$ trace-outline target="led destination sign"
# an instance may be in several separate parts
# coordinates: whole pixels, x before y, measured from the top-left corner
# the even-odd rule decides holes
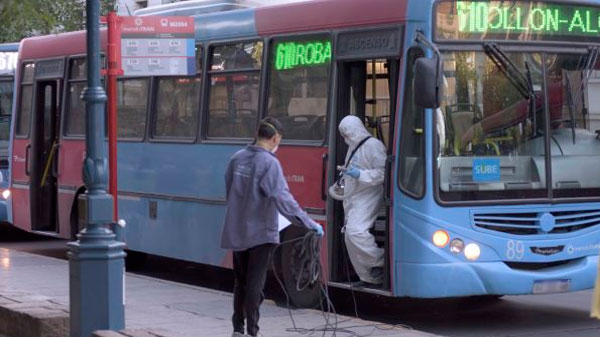
[[[330,63],[332,55],[331,45],[331,41],[291,42],[288,41],[284,42],[280,42],[275,45],[275,60],[274,64],[276,70],[286,70],[310,66],[316,66]]]
[[[474,40],[489,39],[512,40],[529,40],[574,41],[585,42],[600,41],[600,8],[567,4],[519,1],[515,2],[499,1],[458,1],[454,2],[439,2],[436,11],[436,40]]]

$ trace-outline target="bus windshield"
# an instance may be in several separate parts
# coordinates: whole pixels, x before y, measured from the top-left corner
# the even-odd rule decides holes
[[[444,67],[444,95],[442,103],[435,115],[437,138],[437,170],[440,199],[445,201],[500,200],[530,198],[599,197],[600,192],[600,141],[596,132],[600,127],[600,121],[589,116],[587,83],[596,64],[597,50],[592,50],[587,54],[514,52],[492,51],[486,46],[485,51],[456,51],[443,53]],[[547,156],[551,164],[551,188],[547,188],[546,167]],[[550,152],[546,153],[546,129],[549,129]]]

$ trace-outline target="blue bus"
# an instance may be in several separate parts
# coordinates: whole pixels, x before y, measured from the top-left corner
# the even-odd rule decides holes
[[[371,230],[379,246],[386,250],[383,287],[355,289],[380,295],[431,298],[481,295],[530,294],[575,291],[594,286],[600,243],[600,134],[590,114],[588,82],[598,67],[600,1],[563,2],[549,1],[317,0],[271,6],[241,8],[220,0],[218,11],[212,2],[189,1],[194,10],[154,8],[162,15],[183,14],[195,17],[197,74],[191,76],[123,77],[118,80],[118,213],[127,223],[123,234],[129,250],[230,268],[231,256],[219,247],[225,204],[224,171],[230,156],[251,141],[258,120],[265,116],[276,116],[288,130],[278,154],[291,190],[308,213],[327,229],[322,251],[323,281],[333,287],[352,288],[353,273],[343,243],[344,210],[340,202],[329,197],[327,190],[337,179],[336,166],[342,164],[347,149],[336,127],[347,114],[357,115],[387,147],[384,193],[385,204]],[[18,99],[13,137],[12,185],[14,224],[29,231],[66,238],[77,232],[77,196],[85,191],[80,173],[84,147],[84,108],[78,97],[85,86],[85,32],[30,38],[22,41],[17,83]],[[286,285],[296,304],[312,304],[320,293],[317,284],[298,291],[295,283],[301,275],[302,247],[286,244],[276,258]],[[284,241],[304,235],[302,230],[289,226],[281,234]],[[51,174],[43,178],[46,167],[52,167]]]
[[[9,214],[8,216],[9,207],[7,203],[10,197],[9,180],[9,141],[14,95],[14,77],[17,66],[19,43],[5,43],[0,45],[0,196],[0,221],[9,221]]]

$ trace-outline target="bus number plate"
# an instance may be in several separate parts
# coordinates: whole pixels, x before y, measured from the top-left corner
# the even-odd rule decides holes
[[[570,287],[570,279],[561,279],[557,280],[540,280],[534,281],[533,288],[533,294],[541,294],[552,293],[565,292],[569,291]]]

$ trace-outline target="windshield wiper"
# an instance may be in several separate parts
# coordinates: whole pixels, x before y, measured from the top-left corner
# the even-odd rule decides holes
[[[573,144],[577,143],[576,142],[575,124],[575,120],[574,113],[575,103],[572,96],[572,89],[571,82],[568,75],[566,75],[565,78],[566,79],[567,103],[569,114],[570,122],[572,137]]]
[[[524,74],[508,57],[496,44],[490,43],[484,43],[484,50],[486,54],[494,63],[498,68],[523,97],[529,101],[529,110],[527,115],[532,114],[534,135],[537,135],[536,106],[536,97],[529,65],[527,61],[525,61],[526,74]]]

